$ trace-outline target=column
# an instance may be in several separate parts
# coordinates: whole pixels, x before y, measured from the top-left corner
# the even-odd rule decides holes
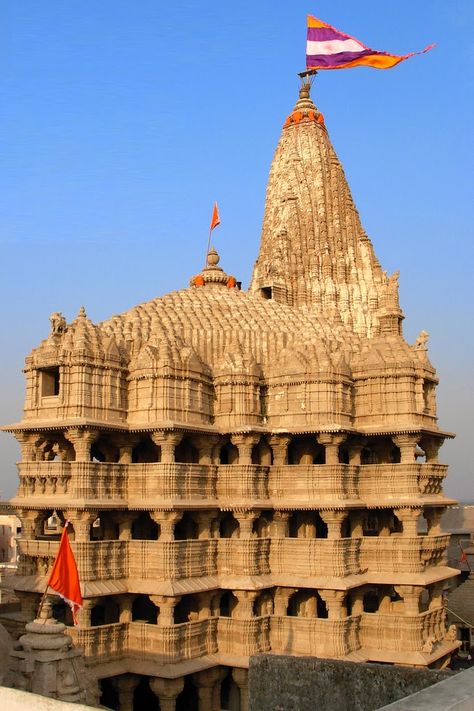
[[[219,437],[214,435],[200,435],[192,438],[193,445],[198,449],[199,464],[210,465],[214,463],[214,451],[219,441]]]
[[[260,434],[244,433],[242,434],[237,434],[231,435],[231,442],[237,447],[239,455],[238,458],[238,464],[252,464],[252,448],[260,441]]]
[[[395,586],[395,591],[404,599],[404,615],[418,615],[420,611],[419,608],[421,595],[424,589],[422,586],[416,586],[403,585],[399,586]]]
[[[346,446],[347,446],[347,449],[349,457],[349,465],[361,465],[361,454],[363,449],[365,445],[365,439],[355,438],[357,439],[350,439]]]
[[[295,588],[290,588],[278,587],[276,590],[274,600],[274,615],[280,617],[287,616],[288,603],[291,596],[295,591]]]
[[[336,590],[318,590],[321,597],[326,604],[328,613],[328,619],[335,620],[343,619],[347,617],[347,611],[345,603],[346,591]]]
[[[20,445],[21,453],[21,462],[31,461],[35,461],[35,454],[37,447],[43,438],[38,434],[26,432],[15,432],[14,435]]]
[[[338,434],[320,433],[317,437],[317,442],[325,447],[325,463],[334,465],[339,463],[339,446],[346,440],[347,436],[346,434]]]
[[[21,521],[22,529],[21,538],[28,540],[35,540],[37,536],[42,534],[41,526],[43,519],[41,512],[29,509],[18,509],[18,515]]]
[[[97,511],[88,511],[73,509],[64,511],[64,515],[67,520],[71,522],[74,528],[74,541],[79,542],[79,541],[84,542],[91,540],[90,531],[91,525],[96,519],[98,514]]]
[[[213,706],[214,687],[225,677],[226,670],[220,667],[214,667],[209,669],[193,674],[193,681],[198,690],[199,700],[199,711],[213,711],[218,707]]]
[[[213,520],[217,517],[217,513],[212,511],[197,511],[199,512],[193,513],[193,517],[197,524],[198,528],[198,540],[204,540],[212,538],[211,531],[211,524]]]
[[[349,518],[350,530],[350,534],[352,538],[359,538],[363,536],[363,523],[364,515],[362,511],[351,510],[348,514]]]
[[[351,615],[355,616],[363,614],[363,605],[364,589],[354,589],[350,591],[352,604],[351,609]]]
[[[159,613],[157,621],[157,625],[162,627],[174,625],[174,610],[176,606],[181,600],[181,596],[172,597],[160,595],[150,595],[150,599],[159,609]]]
[[[444,603],[443,590],[444,592],[445,583],[444,581],[440,581],[430,586],[430,593],[429,610],[437,609],[443,607]]]
[[[151,433],[151,438],[156,445],[160,447],[161,455],[161,463],[165,462],[170,463],[175,462],[175,451],[176,447],[181,441],[183,437],[182,433],[171,431],[155,431]]]
[[[78,622],[80,627],[91,627],[91,614],[94,607],[97,603],[97,598],[88,598],[83,600],[82,608],[77,611],[77,616]]]
[[[139,440],[138,437],[126,436],[119,436],[114,438],[114,444],[118,447],[119,451],[119,459],[118,463],[123,464],[132,464],[132,455],[134,446],[138,443]]]
[[[169,679],[154,677],[150,677],[150,687],[154,694],[159,698],[160,706],[160,711],[175,711],[176,707],[176,699],[182,691],[184,687],[184,676],[176,679]]]
[[[290,515],[288,511],[279,511],[274,511],[273,518],[273,529],[275,538],[283,538],[288,537],[288,523]]]
[[[443,513],[443,508],[429,507],[424,510],[424,515],[427,521],[428,527],[428,535],[435,536],[442,535],[441,524],[441,520]]]
[[[234,681],[238,687],[240,691],[240,711],[248,711],[248,670],[241,668],[232,668],[232,676]]]
[[[258,594],[258,591],[236,590],[232,590],[233,593],[238,600],[233,612],[232,617],[238,619],[248,619],[254,617],[253,610],[253,604]]]
[[[119,540],[126,541],[131,540],[132,534],[132,525],[137,515],[136,513],[128,512],[120,512],[114,515],[114,519],[117,523],[119,528]]]
[[[393,510],[398,519],[402,522],[403,528],[403,537],[414,537],[418,536],[418,520],[423,511],[423,508],[398,508]]]
[[[182,518],[183,512],[164,510],[154,510],[149,512],[151,517],[160,527],[159,541],[170,541],[174,540],[174,525]]]
[[[342,524],[348,515],[348,511],[336,510],[331,510],[327,511],[320,511],[320,515],[322,519],[326,524],[328,528],[328,538],[333,540],[341,538],[341,528]]]
[[[133,602],[136,596],[132,594],[124,594],[117,597],[116,600],[119,606],[119,621],[122,623],[127,623],[132,621],[132,608]]]
[[[97,439],[99,435],[99,431],[82,428],[72,428],[65,431],[64,436],[73,444],[75,453],[75,462],[91,462],[91,446]]]
[[[392,436],[392,440],[396,446],[400,449],[401,464],[410,463],[415,463],[415,451],[420,435],[418,434],[402,434],[398,435]]]
[[[204,619],[211,617],[211,600],[212,594],[210,590],[197,594],[198,606],[199,604],[198,617],[199,620]]]
[[[439,450],[444,442],[444,439],[439,437],[427,437],[422,438],[421,444],[426,456],[426,463],[433,464],[439,463],[438,456]]]
[[[282,434],[274,434],[267,437],[267,440],[272,449],[273,455],[273,465],[286,465],[288,462],[288,446],[292,439],[290,435]]]
[[[125,674],[115,678],[115,683],[119,697],[120,711],[133,711],[134,705],[134,692],[139,683],[140,677],[134,674]]]
[[[233,512],[236,519],[239,523],[239,527],[240,531],[239,538],[242,539],[248,539],[252,538],[252,530],[254,521],[259,517],[261,511],[245,510],[237,510]]]

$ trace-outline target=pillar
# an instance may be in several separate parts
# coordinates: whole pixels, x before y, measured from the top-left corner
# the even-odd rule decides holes
[[[211,617],[211,605],[212,591],[205,591],[197,595],[198,605],[199,605],[198,618],[199,620],[204,619]]]
[[[172,597],[160,595],[150,595],[150,599],[159,609],[159,613],[157,621],[157,625],[161,627],[174,625],[174,610],[176,606],[181,600],[181,596]]]
[[[174,525],[182,518],[183,512],[164,510],[154,510],[149,512],[151,517],[160,527],[159,541],[170,541],[174,540]]]
[[[79,542],[79,541],[84,542],[91,540],[90,533],[90,527],[97,517],[97,511],[93,511],[75,510],[71,509],[71,510],[64,511],[65,518],[72,523],[74,530],[74,541]]]
[[[402,522],[403,528],[403,537],[414,537],[418,536],[418,521],[420,514],[424,511],[420,508],[398,508],[393,510],[398,519]]]
[[[75,453],[75,462],[91,462],[91,446],[97,439],[100,431],[82,428],[72,428],[67,430],[64,434],[67,440],[68,440],[73,444]]]
[[[233,593],[238,600],[233,612],[232,617],[238,619],[248,619],[253,617],[253,604],[258,594],[258,591],[236,590],[232,590]]]
[[[364,610],[363,609],[363,604],[364,590],[359,588],[360,589],[354,589],[350,591],[351,599],[352,603],[351,610],[351,615],[357,616],[362,614]]]
[[[213,711],[220,707],[220,702],[218,707],[213,705],[214,689],[217,684],[222,681],[226,674],[226,670],[221,667],[214,667],[197,673],[193,674],[193,682],[198,689],[199,703],[199,711]]]
[[[363,512],[359,511],[351,510],[348,514],[349,518],[350,528],[350,534],[352,538],[359,538],[363,536],[363,524],[364,516]]]
[[[395,586],[395,591],[404,599],[404,615],[418,615],[420,611],[420,598],[424,588],[420,586],[400,585],[402,586]]]
[[[334,510],[330,510],[328,511],[320,511],[321,518],[326,524],[328,528],[328,538],[333,540],[341,538],[341,527],[343,522],[348,515],[348,511]]]
[[[232,672],[232,676],[234,681],[238,687],[240,692],[240,711],[248,711],[249,706],[248,697],[248,670],[246,669],[233,667]]]
[[[21,536],[22,539],[31,540],[35,540],[37,536],[42,534],[41,526],[43,519],[42,513],[36,510],[26,509],[21,509],[17,512],[21,522],[22,529]]]
[[[134,692],[139,683],[140,677],[134,674],[125,674],[115,678],[115,684],[119,697],[120,711],[133,711],[134,705]]]
[[[333,465],[339,464],[339,448],[348,436],[345,434],[338,434],[320,433],[317,438],[318,443],[324,446],[325,450],[325,463]]]
[[[193,517],[197,524],[198,528],[198,540],[204,540],[212,538],[211,531],[211,525],[213,520],[217,517],[217,513],[212,511],[198,511],[195,513],[193,513]]]
[[[119,607],[119,621],[122,623],[127,623],[132,621],[132,605],[134,600],[136,596],[131,594],[124,594],[116,597]]]
[[[82,608],[77,611],[77,617],[80,628],[86,627],[91,628],[91,616],[92,610],[97,603],[97,598],[88,598],[83,600]]]
[[[275,510],[273,516],[273,529],[275,538],[283,538],[288,537],[288,523],[290,515],[289,511],[281,511]]]
[[[114,518],[117,523],[119,527],[119,540],[126,541],[131,540],[132,534],[132,525],[135,518],[137,514],[130,512],[120,512],[116,514],[115,513]]]
[[[420,435],[418,434],[401,434],[392,436],[392,440],[396,446],[400,449],[400,464],[411,463],[415,463],[415,451]]]
[[[444,606],[444,598],[443,593],[445,585],[445,581],[440,581],[430,586],[430,593],[429,610],[437,609]]]
[[[438,463],[438,454],[441,447],[445,439],[438,437],[431,437],[427,436],[422,439],[421,444],[426,456],[426,463],[433,464]]]
[[[295,591],[295,588],[290,588],[278,587],[276,590],[274,600],[274,615],[277,616],[282,617],[287,615],[288,603],[291,596]]]
[[[241,511],[237,510],[233,512],[236,519],[239,523],[239,535],[240,539],[248,539],[252,538],[252,530],[254,521],[259,517],[260,511],[251,510],[247,510]]]
[[[219,437],[210,435],[200,435],[192,438],[192,444],[198,449],[199,464],[210,465],[214,463],[214,453],[219,441]]]
[[[365,445],[365,439],[356,438],[349,441],[346,445],[349,457],[349,465],[361,465],[361,454],[363,449]]]
[[[170,463],[175,462],[175,451],[176,447],[181,441],[183,437],[182,433],[171,431],[155,431],[151,433],[151,437],[154,443],[160,447],[161,455],[161,462],[165,462]]]
[[[125,437],[118,437],[114,438],[114,444],[118,447],[119,451],[119,459],[118,463],[123,464],[132,464],[132,455],[134,446],[138,443],[139,439],[136,437],[129,436]]]
[[[427,521],[428,527],[427,533],[431,536],[437,536],[442,534],[441,525],[441,519],[443,514],[444,508],[430,507],[425,509],[424,514]]]
[[[267,437],[267,440],[272,449],[273,455],[273,465],[286,465],[288,462],[288,446],[292,439],[290,435],[280,434],[275,434]]]
[[[21,454],[21,462],[31,461],[35,461],[35,457],[36,449],[43,438],[38,434],[26,432],[15,432],[14,435],[20,446]]]
[[[252,464],[252,448],[260,441],[260,434],[244,433],[242,434],[235,434],[231,436],[231,443],[236,446],[238,450],[238,464]]]
[[[176,707],[176,699],[182,691],[184,687],[184,677],[173,679],[169,679],[154,677],[150,677],[149,685],[152,691],[159,698],[160,706],[160,711],[175,711]]]
[[[347,615],[347,611],[345,603],[346,591],[336,590],[318,590],[321,597],[326,604],[328,615],[328,619],[335,620],[344,619]]]

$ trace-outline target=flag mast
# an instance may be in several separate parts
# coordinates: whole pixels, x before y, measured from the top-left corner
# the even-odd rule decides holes
[[[212,232],[214,228],[221,224],[217,203],[218,202],[214,202],[214,206],[209,230],[209,234],[204,267],[207,268],[207,260],[210,248]]]

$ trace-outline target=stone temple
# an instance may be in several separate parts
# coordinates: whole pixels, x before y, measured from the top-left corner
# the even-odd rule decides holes
[[[446,630],[443,588],[457,572],[446,564],[447,535],[440,533],[440,516],[450,501],[441,488],[448,466],[438,463],[438,449],[449,434],[438,429],[435,392],[438,378],[428,358],[425,331],[412,346],[403,338],[397,274],[386,276],[363,229],[322,116],[310,98],[309,85],[303,84],[296,106],[285,122],[270,171],[260,250],[248,292],[220,267],[218,254],[211,249],[206,267],[183,288],[94,325],[83,308],[70,324],[58,312],[51,316],[51,334],[26,358],[26,397],[23,421],[5,428],[21,443],[18,493],[10,504],[22,520],[21,556],[15,587],[26,620],[33,620],[58,543],[58,529],[51,526],[53,514],[60,527],[68,519],[85,598],[79,626],[68,631],[83,648],[103,704],[122,711],[152,708],[164,711],[247,710],[247,670],[250,655],[268,652],[441,668],[458,645],[452,629]],[[67,608],[58,601],[54,617],[71,626]]]

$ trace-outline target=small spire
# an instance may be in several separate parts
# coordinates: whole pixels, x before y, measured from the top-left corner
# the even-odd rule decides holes
[[[84,306],[81,306],[78,313],[78,318],[87,318],[87,316],[86,311]]]
[[[207,261],[207,266],[213,267],[217,266],[220,260],[220,257],[214,247],[211,247],[211,248],[208,253],[206,263]]]

